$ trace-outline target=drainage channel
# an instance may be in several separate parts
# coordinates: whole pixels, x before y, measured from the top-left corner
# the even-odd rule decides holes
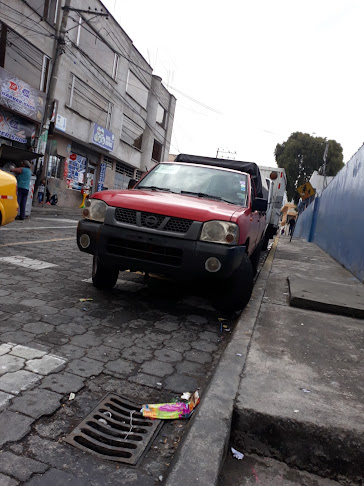
[[[144,418],[140,411],[141,406],[131,402],[120,396],[113,394],[108,394],[82,422],[66,437],[65,442],[81,450],[95,455],[103,459],[120,462],[134,467],[149,448],[154,438],[162,426],[162,421]]]

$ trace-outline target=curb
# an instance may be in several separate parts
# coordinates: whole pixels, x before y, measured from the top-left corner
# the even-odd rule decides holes
[[[267,280],[270,273],[279,238],[277,236],[255,284],[250,302],[242,313],[219,363],[185,435],[182,443],[176,455],[165,483],[166,486],[217,486],[219,478],[220,471],[224,461],[230,436],[232,415],[236,396],[240,382],[241,374],[244,368],[255,326],[265,290]]]

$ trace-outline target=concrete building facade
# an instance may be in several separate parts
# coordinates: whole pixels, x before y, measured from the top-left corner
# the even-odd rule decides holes
[[[152,68],[134,46],[132,41],[99,0],[90,0],[86,6],[81,0],[59,0],[54,2],[54,15],[56,19],[53,37],[47,37],[45,53],[50,57],[51,64],[47,81],[47,107],[38,149],[41,153],[46,146],[42,173],[47,175],[50,191],[57,194],[59,206],[76,207],[82,200],[82,193],[86,191],[90,193],[107,188],[126,188],[130,178],[139,178],[157,162],[168,158],[176,100],[163,85],[160,77],[153,75]],[[41,26],[45,5],[49,9],[53,0],[27,2],[18,0],[7,0],[8,7],[22,13],[24,24],[27,17],[35,22],[37,14]],[[23,38],[34,39],[30,30],[22,29]]]

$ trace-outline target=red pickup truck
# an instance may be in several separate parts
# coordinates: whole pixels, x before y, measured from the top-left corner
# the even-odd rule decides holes
[[[215,305],[233,310],[242,309],[249,300],[253,285],[253,277],[257,266],[266,223],[265,216],[267,201],[262,198],[262,185],[258,165],[251,163],[181,154],[172,162],[162,162],[149,171],[131,190],[108,190],[96,193],[86,202],[82,220],[78,223],[77,242],[80,250],[93,255],[92,279],[95,287],[102,289],[109,289],[115,286],[120,269],[166,275],[176,279],[213,282]]]

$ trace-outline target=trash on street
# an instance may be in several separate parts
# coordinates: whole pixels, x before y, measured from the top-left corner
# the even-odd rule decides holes
[[[244,454],[238,451],[232,447],[231,446],[231,451],[233,455],[233,457],[239,460],[242,460],[244,458]]]
[[[154,419],[174,419],[189,418],[192,414],[194,409],[199,402],[199,396],[198,391],[195,391],[190,397],[188,401],[182,402],[176,402],[156,404],[143,404],[141,411],[144,417]]]

